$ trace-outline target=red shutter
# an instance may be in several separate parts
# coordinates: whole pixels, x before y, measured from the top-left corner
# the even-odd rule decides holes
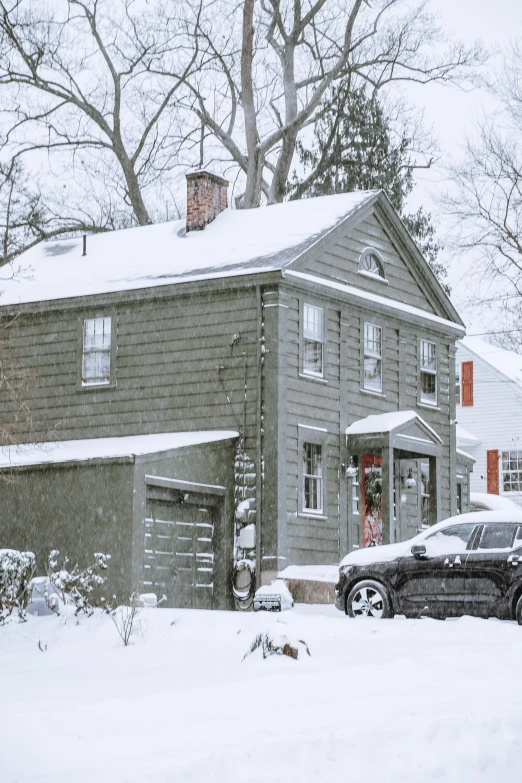
[[[462,406],[473,406],[473,361],[469,361],[465,362],[462,362],[461,369]]]
[[[498,463],[499,454],[498,450],[487,450],[487,492],[493,494],[499,494],[499,486]]]

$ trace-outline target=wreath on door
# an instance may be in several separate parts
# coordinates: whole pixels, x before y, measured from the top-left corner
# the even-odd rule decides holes
[[[365,479],[365,499],[366,511],[369,515],[380,510],[382,502],[382,476],[373,471],[366,474]]]

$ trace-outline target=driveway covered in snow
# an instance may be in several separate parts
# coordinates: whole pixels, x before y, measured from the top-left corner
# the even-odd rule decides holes
[[[519,779],[522,726],[522,687],[520,683],[522,628],[513,623],[467,618],[443,622],[432,620],[350,620],[331,606],[300,606],[279,615],[152,609],[141,612],[141,634],[130,647],[124,648],[109,616],[100,614],[75,625],[74,618],[31,617],[28,623],[0,628],[0,766],[2,783],[49,781],[63,783],[138,781],[258,781],[263,783],[350,780],[356,783],[450,781],[477,782]],[[312,655],[296,661],[279,655],[263,660],[260,650],[241,661],[257,633],[275,625],[293,638],[306,640]]]

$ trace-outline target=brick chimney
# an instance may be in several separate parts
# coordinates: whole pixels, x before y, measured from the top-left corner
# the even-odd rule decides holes
[[[203,230],[208,223],[212,222],[221,211],[227,208],[228,204],[227,191],[230,182],[209,172],[202,170],[186,175],[187,185],[187,208],[186,231]]]

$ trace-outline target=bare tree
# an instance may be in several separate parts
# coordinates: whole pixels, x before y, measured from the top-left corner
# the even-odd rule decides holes
[[[209,55],[207,80],[187,78],[199,124],[193,133],[211,132],[243,173],[246,182],[241,207],[258,207],[263,195],[270,204],[284,199],[299,132],[315,122],[324,109],[323,100],[332,86],[342,80],[352,79],[354,87],[366,82],[376,91],[393,81],[412,80],[420,82],[456,80],[462,78],[469,68],[482,60],[484,55],[479,45],[467,48],[459,44],[444,48],[442,32],[426,9],[427,2],[409,5],[403,0],[352,0],[348,3],[340,0],[245,0],[231,8],[229,2],[215,4],[214,23],[205,18],[200,20],[198,35]]]
[[[16,156],[43,149],[47,154],[68,151],[71,165],[80,150],[83,156],[94,153],[99,173],[112,182],[140,225],[151,223],[150,212],[145,203],[145,190],[178,162],[171,141],[177,137],[181,120],[177,113],[177,95],[185,80],[198,69],[198,30],[200,6],[197,2],[180,4],[161,0],[143,6],[133,0],[55,0],[52,5],[32,0],[0,0],[0,88],[2,92],[3,120],[8,145]]]
[[[499,106],[494,115],[485,117],[480,124],[476,138],[467,142],[463,161],[454,168],[452,176],[454,188],[444,199],[444,205],[454,221],[453,243],[458,251],[472,254],[474,275],[480,278],[485,308],[489,310],[494,306],[504,314],[511,329],[498,333],[497,341],[510,348],[522,346],[522,322],[519,314],[522,300],[522,51],[519,45],[514,45],[498,78],[489,85],[491,92],[499,100]]]

